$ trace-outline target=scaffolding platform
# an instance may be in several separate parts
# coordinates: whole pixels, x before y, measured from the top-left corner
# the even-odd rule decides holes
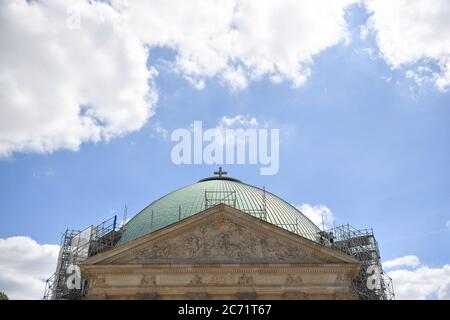
[[[318,233],[323,244],[327,245],[334,249],[344,252],[354,257],[361,262],[361,270],[353,279],[353,286],[360,300],[391,300],[395,299],[392,280],[383,270],[381,260],[378,244],[374,236],[372,229],[357,229],[347,224],[335,227]]]
[[[251,207],[247,207],[237,206],[237,200],[236,191],[215,191],[205,190],[205,196],[204,200],[205,206],[205,210],[209,208],[213,207],[219,204],[224,204],[242,211],[255,217],[262,220],[267,221],[266,198],[265,191],[264,187],[261,197],[259,208]]]
[[[43,300],[74,300],[81,299],[86,288],[86,281],[81,278],[81,285],[80,289],[69,289],[67,283],[69,276],[73,274],[68,272],[69,267],[73,265],[76,266],[90,257],[111,249],[120,238],[122,231],[117,225],[117,215],[95,226],[90,226],[82,230],[71,230],[67,229],[64,233],[61,240],[60,250],[57,262],[56,272],[47,280]]]

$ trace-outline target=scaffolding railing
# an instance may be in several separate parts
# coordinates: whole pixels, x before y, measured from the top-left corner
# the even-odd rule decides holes
[[[112,248],[119,239],[121,233],[120,229],[117,225],[117,215],[95,226],[90,226],[81,231],[67,229],[62,236],[59,254],[55,273],[47,280],[43,299],[50,300],[72,300],[81,299],[84,294],[86,287],[86,281],[80,278],[80,288],[75,288],[69,287],[68,282],[72,274],[70,267],[77,266],[88,258]]]
[[[240,206],[238,209],[237,202],[236,191],[221,191],[215,190],[211,191],[209,190],[205,190],[205,196],[204,200],[205,208],[206,209],[213,207],[219,204],[225,204],[229,206],[240,210],[246,213],[256,217],[262,220],[267,221],[268,217],[267,218],[266,201],[265,189],[264,187],[262,195],[261,203],[258,208],[252,207],[246,207]]]
[[[319,232],[320,239],[322,243],[335,249],[346,253],[356,258],[361,264],[360,272],[352,279],[353,287],[361,300],[391,300],[395,299],[392,280],[382,269],[381,259],[378,244],[374,236],[372,229],[357,229],[347,224],[338,226],[328,230]]]
[[[215,206],[221,203],[225,204],[232,207],[236,207],[237,199],[236,195],[236,191],[211,191],[205,190],[205,209],[207,209]]]

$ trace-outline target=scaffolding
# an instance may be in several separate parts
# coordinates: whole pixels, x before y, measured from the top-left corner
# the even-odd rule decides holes
[[[393,300],[395,297],[393,287],[392,280],[382,269],[381,259],[377,241],[374,236],[372,229],[357,229],[347,224],[338,226],[328,230],[319,232],[320,239],[322,243],[335,249],[346,253],[356,258],[361,264],[360,272],[353,278],[353,287],[361,300]]]
[[[213,191],[205,190],[205,210],[209,208],[213,207],[219,204],[225,204],[231,207],[235,208],[258,218],[262,220],[267,221],[266,198],[265,189],[264,187],[262,195],[261,204],[259,208],[241,207],[237,208],[237,202],[236,191]]]
[[[62,236],[59,254],[55,273],[46,281],[46,286],[43,299],[48,300],[72,300],[81,299],[84,294],[86,287],[86,281],[82,278],[80,288],[75,288],[69,289],[67,283],[73,272],[71,272],[71,266],[77,266],[88,258],[110,249],[117,243],[122,233],[122,229],[117,226],[117,215],[95,226],[90,226],[83,230],[71,230],[67,229]]]

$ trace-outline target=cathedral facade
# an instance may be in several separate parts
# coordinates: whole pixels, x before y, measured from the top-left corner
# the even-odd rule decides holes
[[[88,284],[84,299],[358,299],[352,285],[352,279],[360,271],[360,262],[353,257],[323,244],[319,235],[321,230],[298,210],[282,199],[266,191],[219,174],[173,192],[155,201],[139,213],[124,226],[123,234],[114,248],[91,257],[80,264],[81,271]]]

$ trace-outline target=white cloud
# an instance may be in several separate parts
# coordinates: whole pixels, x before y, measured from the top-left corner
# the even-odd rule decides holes
[[[365,0],[368,11],[372,14],[368,22],[367,27],[376,34],[377,44],[384,59],[394,68],[405,66],[410,69],[415,63],[426,64],[430,61],[435,61],[441,70],[428,79],[433,80],[440,89],[447,89],[450,85],[450,2],[446,0],[435,0],[431,6],[429,0]],[[419,75],[415,77],[413,73],[409,73],[410,77],[422,83],[423,77]]]
[[[0,1],[0,27],[2,38],[0,49],[0,156],[9,156],[14,152],[37,152],[46,153],[61,149],[77,150],[82,143],[106,140],[140,129],[154,112],[157,96],[155,85],[156,69],[147,66],[148,51],[155,47],[171,48],[177,54],[172,67],[198,89],[204,88],[208,79],[216,78],[223,82],[232,90],[243,90],[252,81],[265,77],[276,83],[286,81],[295,87],[302,85],[310,75],[314,57],[329,47],[349,40],[345,15],[346,7],[360,0],[312,1],[305,0],[263,1],[224,0],[220,1],[194,0],[189,2],[176,0],[123,0],[101,1],[73,0],[70,4],[57,0],[28,1],[24,0]]]
[[[154,73],[146,67],[148,53],[140,40],[122,23],[120,15],[106,3],[79,0],[71,1],[70,8],[65,1],[51,0],[38,1],[12,0],[0,2],[0,27],[2,40],[0,44],[0,156],[7,156],[16,151],[50,152],[60,149],[77,150],[81,143],[106,139],[140,129],[152,114],[157,95],[152,83]]]
[[[386,268],[405,267],[409,267],[416,268],[420,265],[420,261],[418,257],[413,255],[409,255],[407,256],[406,256],[387,261],[383,263],[383,267]]]
[[[422,264],[417,256],[406,256],[383,263],[384,267],[388,268],[388,266],[393,267],[407,266],[410,269],[397,269],[386,273],[392,278],[393,282],[396,299],[428,299],[432,298],[443,299],[450,299],[450,265],[447,264],[440,267],[433,268]]]
[[[313,206],[307,203],[300,205],[296,207],[317,226],[321,229],[323,229],[323,223],[326,229],[332,228],[335,220],[334,214],[332,212],[329,208],[323,205],[319,205]]]
[[[239,143],[247,144],[250,143],[249,138],[244,135],[241,136],[239,135],[229,133],[234,130],[239,130],[256,129],[260,126],[256,118],[248,115],[243,115],[239,114],[234,116],[223,116],[219,121],[215,129],[217,133],[216,141],[219,147],[223,147],[226,142],[229,146],[233,146]]]
[[[253,128],[258,126],[258,122],[255,117],[251,117],[247,115],[237,115],[233,117],[231,117],[223,116],[220,121],[218,127],[226,129],[227,128],[235,128],[233,127],[246,128],[253,127]]]
[[[432,71],[429,67],[425,66],[420,66],[413,70],[407,70],[405,74],[407,78],[412,79],[416,84],[420,86],[426,82],[432,81],[434,82],[438,80],[439,78],[439,74],[435,72]]]
[[[235,0],[210,1],[204,0],[183,1],[177,0],[158,0],[154,1],[142,0],[112,0],[113,6],[118,9],[143,41],[152,46],[170,47],[176,50],[177,56],[173,67],[199,88],[203,88],[205,84],[204,80],[217,76],[229,85],[232,90],[245,89],[249,81],[268,76],[276,82],[287,80],[294,86],[300,86],[309,77],[314,56],[329,47],[348,40],[347,27],[344,16],[346,7],[359,0],[313,1],[299,0],[270,1],[254,0],[247,1]]]
[[[34,240],[28,237],[21,237],[12,237],[4,239],[0,239],[0,291],[4,291],[10,299],[42,299],[45,287],[45,281],[55,270],[59,249],[59,245],[39,244]]]
[[[223,72],[223,78],[228,85],[232,91],[236,91],[244,89],[248,86],[248,80],[246,75],[241,66],[236,67],[238,68],[229,68],[224,71]]]
[[[367,37],[370,31],[369,30],[367,26],[365,25],[361,26],[360,27],[360,36],[361,40],[366,40]]]
[[[167,138],[168,134],[168,130],[162,126],[160,122],[158,121],[154,123],[151,128],[155,135],[159,136],[165,139]]]
[[[450,228],[450,221],[449,219],[446,223],[446,227],[449,228]]]

